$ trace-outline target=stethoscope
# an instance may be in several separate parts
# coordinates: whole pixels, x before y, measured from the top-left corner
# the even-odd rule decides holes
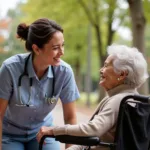
[[[26,103],[27,104],[23,103],[21,96],[21,83],[23,76],[27,76],[28,77],[27,67],[29,59],[31,54],[30,53],[25,62],[24,71],[19,77],[18,82],[18,91],[20,104],[16,104],[16,106],[24,107],[25,105],[26,107],[35,106],[31,104],[31,95],[32,89],[33,79],[31,78],[29,78],[29,83],[30,87],[29,94],[28,102]],[[55,67],[51,66],[53,76],[52,87],[52,95],[51,99],[49,96],[48,98],[46,93],[45,96],[45,100],[48,104],[52,104],[56,102],[57,100],[58,99],[54,96],[55,80],[54,68]]]

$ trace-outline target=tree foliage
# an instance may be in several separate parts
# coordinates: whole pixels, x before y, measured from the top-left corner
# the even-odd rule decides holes
[[[117,32],[120,27],[124,27],[131,28],[131,19],[130,14],[128,8],[128,1],[120,0],[67,0],[63,1],[57,0],[29,0],[24,4],[20,5],[18,9],[9,12],[14,21],[11,34],[8,43],[14,42],[15,45],[13,49],[22,49],[24,48],[19,48],[18,41],[16,42],[14,38],[16,27],[19,21],[29,24],[39,18],[44,17],[54,20],[58,23],[64,28],[65,44],[65,53],[64,58],[67,62],[71,64],[74,69],[76,76],[83,76],[86,74],[87,62],[88,37],[88,27],[90,23],[92,26],[92,50],[91,48],[92,54],[92,67],[91,71],[92,75],[92,79],[98,82],[99,78],[98,70],[102,65],[106,57],[106,50],[107,46],[113,43],[118,43],[131,45],[132,41],[126,41],[121,38]],[[143,0],[142,2],[144,9],[144,14],[147,21],[145,22],[149,23],[150,14],[149,11],[149,0]],[[149,45],[148,43],[145,49],[148,49]],[[148,34],[146,40],[147,42],[148,38]],[[84,81],[78,81],[82,83]],[[146,51],[146,53],[150,53]],[[124,32],[121,33],[124,34]]]

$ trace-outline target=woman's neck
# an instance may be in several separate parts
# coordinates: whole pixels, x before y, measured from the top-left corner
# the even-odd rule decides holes
[[[33,61],[33,66],[36,74],[39,80],[40,79],[44,76],[44,75],[48,68],[48,67],[49,66],[42,64],[42,62],[41,62],[37,59],[34,58]]]

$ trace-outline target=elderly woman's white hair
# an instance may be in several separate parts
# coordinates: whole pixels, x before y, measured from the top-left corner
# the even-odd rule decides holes
[[[130,86],[138,87],[145,82],[148,77],[147,67],[147,63],[142,53],[137,50],[139,49],[135,48],[131,48],[124,45],[114,45],[114,44],[110,46],[109,45],[107,51],[108,55],[113,55],[114,57],[113,65],[114,67],[114,71],[119,74],[120,73],[123,71],[128,73],[127,77],[126,78],[124,83],[127,84],[132,85]]]

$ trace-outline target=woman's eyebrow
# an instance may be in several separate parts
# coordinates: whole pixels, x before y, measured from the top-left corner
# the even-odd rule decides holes
[[[55,47],[60,45],[52,45],[52,47]]]
[[[59,44],[55,44],[57,45],[52,45],[52,47],[59,46]],[[63,45],[65,42],[62,43],[62,44]]]

